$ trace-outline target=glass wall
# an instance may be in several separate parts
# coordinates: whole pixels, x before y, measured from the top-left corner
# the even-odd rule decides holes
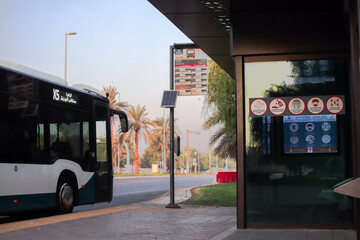
[[[281,61],[257,62],[245,63],[245,119],[246,131],[245,135],[246,147],[246,197],[247,223],[278,224],[340,224],[352,222],[352,200],[347,197],[333,192],[333,185],[351,176],[350,148],[349,119],[347,111],[344,115],[298,115],[302,117],[272,116],[262,116],[258,117],[250,116],[249,98],[296,97],[304,97],[338,95],[347,95],[348,70],[347,61],[336,59],[329,60]],[[321,151],[314,151],[316,145]],[[333,144],[327,148],[321,146]]]

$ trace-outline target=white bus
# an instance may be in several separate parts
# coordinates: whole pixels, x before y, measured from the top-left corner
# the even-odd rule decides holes
[[[109,102],[106,95],[89,87],[81,86],[82,90],[78,88],[68,86],[64,80],[20,65],[0,60],[0,215],[11,215],[26,211],[54,209],[61,213],[71,212],[74,206],[99,202],[108,202],[112,200],[113,179],[110,128],[110,117],[115,115],[119,116],[123,133],[128,130],[128,122],[125,112],[109,108]]]

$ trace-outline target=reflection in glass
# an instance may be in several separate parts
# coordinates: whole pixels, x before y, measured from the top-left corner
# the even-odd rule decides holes
[[[334,185],[348,177],[350,170],[347,153],[350,145],[346,120],[346,115],[338,115],[333,122],[325,121],[313,125],[305,123],[300,124],[295,121],[284,121],[283,117],[249,117],[249,98],[266,97],[278,97],[336,95],[346,95],[347,69],[347,64],[345,60],[309,60],[301,61],[256,62],[245,64],[245,117],[246,133],[245,137],[246,145],[246,191],[247,223],[310,224],[325,224],[352,223],[352,203],[350,199],[344,196],[334,193],[332,189]],[[322,142],[322,147],[327,144],[334,143],[328,152],[315,152],[313,147],[307,148],[317,140]],[[290,146],[294,148],[307,139],[306,152],[291,154],[285,152]],[[326,122],[334,125],[333,131],[328,133],[324,130],[316,129],[316,135],[311,134],[312,126],[317,128],[328,127]],[[292,104],[302,104],[295,100]],[[336,145],[334,140],[329,140],[336,137]]]
[[[96,124],[96,137],[97,155],[97,161],[100,162],[105,162],[107,161],[107,157],[106,138],[106,121],[97,121]]]

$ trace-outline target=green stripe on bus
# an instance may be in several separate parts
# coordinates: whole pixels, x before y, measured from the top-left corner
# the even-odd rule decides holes
[[[56,208],[56,193],[47,193],[45,194],[34,194],[24,195],[2,196],[0,198],[0,211],[3,215],[25,211]]]
[[[79,205],[83,204],[94,203],[95,201],[95,175],[93,175],[89,181],[85,184],[84,188],[81,188],[81,186],[79,186],[80,188],[78,192],[78,203]]]

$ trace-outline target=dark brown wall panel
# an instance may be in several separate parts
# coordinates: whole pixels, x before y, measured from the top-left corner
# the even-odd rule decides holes
[[[346,14],[332,13],[256,13],[252,14],[237,14],[232,16],[233,30],[233,55],[247,55],[270,54],[299,53],[337,51],[345,51],[349,50],[348,16]]]

